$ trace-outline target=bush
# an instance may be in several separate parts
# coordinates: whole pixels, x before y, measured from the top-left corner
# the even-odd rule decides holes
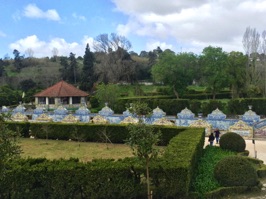
[[[91,105],[91,107],[93,107],[94,108],[99,106],[99,102],[97,98],[93,97],[91,97],[89,101]]]
[[[246,147],[246,145],[245,141],[243,137],[236,133],[230,132],[227,133],[222,135],[220,139],[220,147],[225,150],[229,150],[237,152],[244,152]]]
[[[256,170],[252,165],[245,157],[239,156],[232,156],[223,159],[216,164],[214,172],[214,175],[218,182],[223,186],[229,187],[230,186],[246,186],[250,187],[252,186],[256,186],[258,182],[258,176]]]

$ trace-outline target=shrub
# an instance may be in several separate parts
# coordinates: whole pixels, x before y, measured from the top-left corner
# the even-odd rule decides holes
[[[99,106],[99,102],[97,98],[93,97],[91,97],[89,101],[91,105],[91,107],[93,107],[94,108]]]
[[[225,150],[229,150],[237,152],[244,152],[245,150],[246,145],[245,141],[243,137],[236,133],[230,132],[227,133],[222,135],[220,139],[220,147]]]
[[[223,159],[216,164],[214,172],[214,175],[217,180],[222,186],[227,186],[225,187],[232,186],[247,186],[249,187],[257,185],[258,181],[258,178],[256,170],[252,165],[245,157],[239,156],[232,156]]]

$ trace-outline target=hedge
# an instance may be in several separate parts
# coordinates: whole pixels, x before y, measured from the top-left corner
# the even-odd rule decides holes
[[[265,115],[266,111],[266,98],[249,98],[229,99],[225,102],[218,99],[210,99],[206,101],[199,100],[195,98],[189,99],[172,99],[150,98],[144,98],[140,99],[132,98],[130,99],[120,99],[113,108],[114,112],[121,114],[127,109],[125,108],[130,106],[130,103],[134,103],[135,101],[140,100],[143,102],[147,103],[149,107],[153,109],[157,107],[161,108],[167,115],[176,115],[180,112],[187,107],[194,113],[197,115],[199,113],[203,113],[203,116],[207,116],[207,115],[217,108],[227,115],[243,115],[249,109],[248,106],[252,104],[252,110],[256,112],[259,115]]]
[[[84,141],[91,142],[105,142],[110,141],[113,143],[124,143],[127,138],[128,140],[129,133],[126,125],[116,124],[108,124],[104,125],[100,124],[82,123],[74,124],[76,123],[54,123],[30,123],[30,128],[31,134],[37,138],[45,139],[74,140]],[[159,145],[167,145],[172,138],[185,129],[184,127],[168,126],[154,126],[155,131],[161,130],[161,136],[160,140]],[[106,140],[107,136],[109,140]]]
[[[146,190],[142,175],[146,175],[144,166],[140,160],[136,158],[127,158],[120,160],[97,160],[87,163],[82,163],[75,159],[65,160],[56,160],[50,161],[42,158],[40,159],[20,159],[9,163],[6,167],[6,171],[0,182],[0,198],[17,198],[21,199],[25,198],[29,199],[34,198],[92,198],[97,199],[108,198],[112,199],[133,198],[146,198]],[[151,162],[150,172],[152,181],[152,189],[154,192],[154,199],[165,198],[183,198],[188,196],[191,181],[202,153],[204,142],[204,129],[199,129],[183,128],[180,133],[180,129],[176,128],[177,135],[170,141],[166,149],[165,155]]]

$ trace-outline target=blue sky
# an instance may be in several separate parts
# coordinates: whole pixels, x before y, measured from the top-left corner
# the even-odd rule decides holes
[[[247,27],[256,28],[259,33],[266,29],[266,22],[265,18],[266,8],[266,0],[219,0],[215,1],[209,0],[178,0],[126,0],[34,0],[0,0],[0,59],[7,55],[13,57],[13,50],[16,49],[27,56],[27,50],[31,49],[34,57],[52,56],[52,51],[55,47],[58,51],[58,55],[63,55],[68,56],[70,52],[80,56],[84,55],[86,43],[89,43],[92,49],[93,38],[100,34],[109,33],[115,33],[125,36],[132,44],[132,50],[138,53],[143,50],[148,51],[152,50],[159,46],[163,49],[170,49],[176,52],[193,52],[199,54],[203,48],[210,45],[220,47],[225,51],[243,51],[242,38]]]

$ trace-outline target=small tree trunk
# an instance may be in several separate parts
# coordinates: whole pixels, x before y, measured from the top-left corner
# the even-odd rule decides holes
[[[177,99],[179,99],[179,95],[176,89],[175,88],[174,84],[173,86],[173,91]]]
[[[147,193],[148,199],[152,199],[152,197],[150,188],[150,184],[149,169],[149,158],[146,158],[146,172],[147,180],[146,178],[147,186]]]

